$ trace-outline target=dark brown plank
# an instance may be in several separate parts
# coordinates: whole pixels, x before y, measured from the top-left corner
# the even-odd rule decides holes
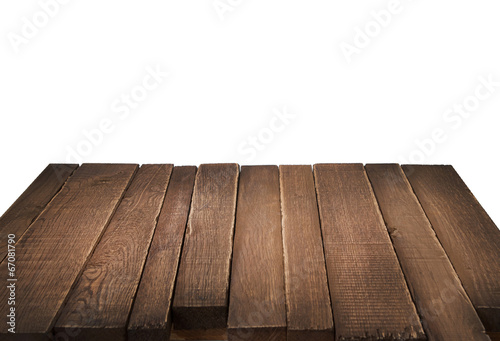
[[[229,340],[267,341],[274,340],[286,341],[286,318],[283,259],[283,248],[281,226],[280,191],[278,166],[256,166],[254,167],[242,167],[239,182],[238,198],[231,278],[228,323],[228,334]]]
[[[330,301],[322,242],[320,224],[312,171],[311,166],[279,166],[280,178],[282,221],[285,274],[286,284],[287,327],[288,340],[333,340],[333,329],[332,309]]]
[[[7,236],[13,233],[18,241],[29,226],[38,216],[43,210],[49,202],[59,191],[70,175],[77,169],[78,165],[74,164],[50,164],[44,170],[2,216],[0,219],[0,260],[4,259],[7,252]]]
[[[429,340],[454,340],[458,341],[489,340],[479,319],[459,279],[418,201],[414,194],[410,185],[400,166],[394,165],[369,165],[365,167],[372,185],[397,254],[414,300],[422,318],[422,323]]]
[[[425,340],[425,336],[386,228],[377,205],[374,195],[365,173],[363,164],[321,164],[314,167],[325,254],[334,315],[337,339],[362,340],[376,339],[381,340]]]
[[[106,227],[121,199],[129,183],[137,169],[137,165],[119,165],[85,164],[76,170],[60,192],[49,204],[16,245],[17,292],[16,303],[16,337],[23,339],[37,338],[42,340],[49,334],[60,310],[70,290]],[[7,291],[3,290],[1,294],[0,311],[7,311]],[[6,265],[3,261],[0,267],[1,278],[6,279]],[[5,333],[7,325],[2,323],[0,333]],[[68,335],[74,331],[67,330]]]
[[[168,340],[171,332],[171,304],[173,297],[174,286],[189,212],[196,173],[196,167],[174,167],[165,199],[147,258],[143,273],[132,311],[128,328],[128,340],[152,340]]]
[[[489,336],[491,341],[500,341],[500,333],[488,333]]]
[[[57,333],[69,328],[80,330],[75,339],[84,340],[125,340],[127,322],[152,237],[156,226],[156,222],[162,206],[172,170],[172,165],[143,165],[139,170],[131,183],[107,228],[83,272],[69,296],[55,327]]]
[[[442,245],[453,265],[468,295],[487,331],[500,333],[500,232],[493,222],[456,172],[451,166],[402,166]]]
[[[187,330],[177,330],[176,331],[174,327],[170,336],[170,340],[174,341],[183,340],[224,340],[228,340],[227,333],[227,328],[219,329],[209,329]]]
[[[189,219],[180,263],[173,304],[173,321],[176,329],[211,329],[226,328],[227,321],[229,280],[232,251],[239,167],[237,164],[202,164],[197,173]]]

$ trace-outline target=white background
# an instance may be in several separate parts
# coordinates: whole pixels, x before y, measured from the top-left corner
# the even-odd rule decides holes
[[[397,11],[381,25],[376,23],[372,13],[383,13],[394,6],[388,1],[368,1],[216,0],[228,11],[218,12],[212,0],[196,1],[83,1],[73,0],[54,8],[46,23],[39,1],[1,1],[0,6],[0,101],[1,123],[0,213],[6,210],[48,163],[66,162],[71,157],[68,151],[87,145],[82,162],[173,163],[180,165],[213,162],[237,162],[241,164],[310,164],[322,162],[413,162],[431,164],[453,164],[494,220],[500,224],[498,166],[500,87],[496,87],[489,98],[481,101],[469,117],[460,121],[446,122],[442,116],[446,111],[471,99],[482,77],[500,81],[500,3],[491,0],[459,1],[401,0]],[[125,95],[137,90],[151,68],[170,71],[156,89],[147,91],[144,99],[125,118],[112,107]],[[368,28],[372,37],[348,61],[340,46],[355,45],[355,39]],[[428,139],[436,128],[446,135],[446,141],[437,142],[424,153],[415,142]],[[113,131],[96,135],[92,145],[83,132],[98,129],[102,119],[113,123]],[[268,127],[278,124],[276,110],[295,116],[273,133]],[[265,139],[253,158],[249,158],[249,138]],[[26,39],[26,21],[37,25]]]

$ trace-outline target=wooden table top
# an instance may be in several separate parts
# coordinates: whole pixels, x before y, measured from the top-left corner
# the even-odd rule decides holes
[[[50,164],[0,219],[0,279],[4,288],[0,294],[0,313],[5,317],[0,329],[0,340],[227,340],[491,340],[500,340],[500,232],[452,166],[377,164],[333,164],[269,166],[241,166],[234,164],[206,164],[195,166],[115,164]]]

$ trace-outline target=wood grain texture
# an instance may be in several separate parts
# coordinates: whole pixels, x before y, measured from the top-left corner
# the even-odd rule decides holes
[[[177,167],[173,169],[163,207],[159,216],[158,222],[150,248],[132,311],[128,327],[128,341],[138,340],[168,340],[171,332],[171,305],[176,277],[187,223],[197,167],[186,166],[188,167]]]
[[[42,172],[4,214],[0,219],[0,260],[4,259],[7,252],[7,236],[14,233],[18,242],[26,230],[42,211],[50,201],[59,191],[69,177],[79,166],[75,164],[49,164]]]
[[[173,306],[173,319],[176,329],[212,329],[225,328],[227,324],[228,298],[230,268],[232,252],[239,166],[235,164],[204,164],[199,167],[196,177],[191,209],[181,258],[175,291]]]
[[[333,329],[332,309],[330,301],[320,225],[313,176],[311,166],[279,166],[280,178],[282,221],[285,274],[286,289],[287,327],[288,340],[332,340],[334,336]]]
[[[334,315],[337,340],[426,340],[425,336],[386,228],[383,221],[362,164],[323,164],[314,166],[314,170],[327,268]]]
[[[156,225],[157,218],[161,210],[172,169],[172,165],[143,165],[139,170],[131,183],[107,228],[83,272],[69,296],[55,327],[56,333],[68,328],[81,330],[74,339],[83,340],[125,340],[127,322],[131,308],[141,276],[143,267]]]
[[[407,179],[399,165],[366,165],[366,170],[372,185],[397,254],[414,300],[422,318],[422,323],[429,340],[450,340],[459,341],[490,340],[485,333],[484,328],[446,254],[438,240]]]
[[[253,341],[286,341],[286,314],[284,284],[283,246],[282,241],[279,174],[277,166],[256,166],[254,167],[242,167],[239,183],[236,221],[233,252],[228,320],[228,339],[236,341],[242,340]]]
[[[20,339],[42,339],[48,335],[69,292],[82,270],[87,260],[106,227],[137,169],[137,165],[85,164],[76,170],[57,196],[52,200],[16,245],[17,256],[16,263],[18,282],[16,302],[17,330],[16,337]],[[7,290],[0,294],[0,311],[7,311]],[[1,278],[6,278],[6,266],[3,261],[0,267]],[[0,333],[5,333],[7,325],[2,323]]]
[[[500,231],[481,206],[454,169],[450,166],[402,166],[442,245],[453,265],[467,293],[487,331],[500,333]]]

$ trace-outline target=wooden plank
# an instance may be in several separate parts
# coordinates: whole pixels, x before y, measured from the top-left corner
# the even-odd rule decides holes
[[[187,167],[175,167],[172,173],[164,203],[147,258],[128,326],[128,340],[152,340],[168,340],[171,332],[171,304],[173,297],[174,286],[186,227],[197,168],[189,166]]]
[[[491,341],[500,341],[500,333],[488,333],[489,336]]]
[[[286,340],[286,314],[284,284],[283,247],[281,225],[280,190],[278,166],[256,166],[254,167],[242,167],[239,181],[238,198],[231,278],[228,320],[228,334],[229,340],[265,341],[270,340]]]
[[[459,279],[418,201],[414,194],[410,185],[400,166],[394,165],[369,165],[365,167],[372,185],[397,254],[414,300],[422,318],[422,323],[429,340],[462,340],[466,341],[481,340],[489,340],[479,319]]]
[[[235,164],[205,164],[200,166],[197,173],[189,219],[180,263],[173,304],[173,321],[176,329],[212,329],[225,328],[227,324],[228,296],[230,267],[231,262],[239,166]]]
[[[314,167],[325,254],[337,336],[337,340],[367,340],[371,339],[382,340],[422,340],[426,339],[389,236],[362,164],[321,164]]]
[[[141,276],[143,267],[164,199],[173,165],[143,165],[137,173],[129,187],[94,252],[69,296],[55,327],[56,334],[68,328],[80,331],[73,339],[86,340],[125,340],[127,321]]]
[[[451,166],[402,166],[442,245],[453,265],[468,295],[487,331],[500,333],[500,231],[484,210],[456,172]]]
[[[77,169],[78,165],[74,164],[50,164],[44,170],[2,216],[0,219],[0,260],[4,259],[7,252],[7,236],[13,233],[18,241],[29,226],[38,216],[43,210],[49,202],[59,191],[70,175]]]
[[[334,336],[333,329],[332,307],[330,301],[322,242],[321,233],[313,176],[311,166],[279,166],[280,178],[282,221],[286,292],[287,320],[287,328],[288,340],[332,340]]]
[[[113,214],[137,168],[137,165],[117,165],[85,164],[78,168],[59,193],[49,204],[16,245],[16,275],[19,280],[16,284],[16,337],[20,339],[46,339],[69,292]],[[8,310],[6,289],[1,291],[0,310],[4,312]],[[7,277],[5,260],[0,266],[1,279]],[[7,323],[2,323],[0,331],[6,338]]]
[[[209,329],[187,330],[176,330],[173,328],[170,336],[170,340],[174,341],[187,340],[198,340],[196,341],[203,340],[228,340],[227,332],[227,328],[215,329]]]

